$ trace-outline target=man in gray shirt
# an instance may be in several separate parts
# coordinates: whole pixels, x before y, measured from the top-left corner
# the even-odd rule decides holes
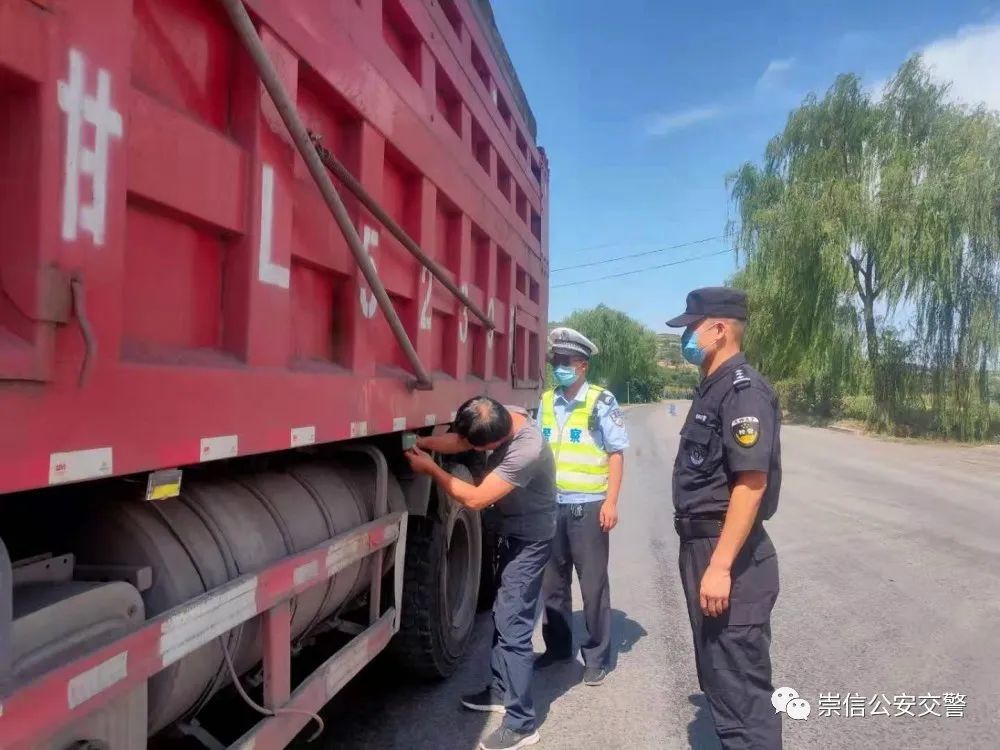
[[[538,426],[519,407],[505,407],[489,397],[477,397],[463,404],[455,415],[454,432],[443,436],[418,438],[417,447],[406,454],[414,471],[430,475],[449,496],[467,508],[478,511],[495,503],[500,517],[500,582],[493,609],[495,627],[491,660],[492,684],[481,692],[461,698],[468,709],[506,713],[501,727],[481,744],[482,750],[510,750],[536,744],[540,740],[530,691],[533,669],[532,636],[543,572],[549,559],[556,522],[555,466],[553,455]],[[471,451],[489,452],[486,478],[476,487],[444,471],[425,450],[449,455]]]

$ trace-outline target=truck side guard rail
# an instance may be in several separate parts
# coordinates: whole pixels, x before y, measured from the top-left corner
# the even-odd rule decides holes
[[[118,697],[205,644],[258,615],[262,618],[263,640],[264,704],[271,712],[231,747],[273,750],[284,747],[311,721],[311,716],[345,686],[373,657],[383,650],[400,626],[407,514],[388,513],[305,552],[290,556],[255,574],[245,574],[151,620],[131,634],[40,677],[8,696],[0,697],[0,749],[27,750]],[[290,599],[322,583],[340,571],[372,554],[369,625],[291,691]],[[393,604],[382,613],[380,603],[382,566],[376,564],[392,544],[395,556]]]

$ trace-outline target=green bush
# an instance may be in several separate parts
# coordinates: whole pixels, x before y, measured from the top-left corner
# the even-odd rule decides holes
[[[873,408],[873,401],[871,395],[867,394],[855,394],[842,397],[842,403],[840,412],[840,416],[846,419],[865,422],[868,420]]]
[[[679,368],[663,368],[662,370],[666,387],[679,388],[694,388],[700,382],[700,373],[695,367],[681,367]]]
[[[806,397],[803,382],[796,380],[783,380],[775,383],[774,387],[779,399],[779,403],[782,409],[792,414],[799,415],[808,413],[808,401]]]
[[[816,378],[805,380],[793,378],[779,381],[774,384],[782,408],[791,415],[825,418],[833,418],[839,415],[842,409],[842,398],[829,380]]]
[[[683,400],[692,399],[693,395],[693,387],[689,388],[667,386],[663,392],[663,398],[669,400]]]

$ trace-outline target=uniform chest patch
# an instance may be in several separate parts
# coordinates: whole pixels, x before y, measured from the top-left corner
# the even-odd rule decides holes
[[[759,437],[759,421],[758,417],[748,416],[734,419],[731,424],[731,430],[733,437],[738,444],[745,448],[750,448],[757,444]]]

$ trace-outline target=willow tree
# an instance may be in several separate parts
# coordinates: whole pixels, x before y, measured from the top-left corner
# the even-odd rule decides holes
[[[737,280],[752,293],[755,321],[748,344],[773,376],[820,380],[833,392],[861,376],[857,363],[866,362],[875,405],[874,420],[887,425],[905,397],[898,374],[908,363],[892,362],[883,349],[886,313],[898,305],[908,289],[907,260],[918,243],[926,246],[920,214],[925,207],[920,189],[936,125],[943,111],[946,88],[930,81],[918,57],[903,65],[880,99],[874,100],[855,75],[840,75],[822,99],[811,94],[789,117],[784,131],[769,142],[762,165],[747,163],[731,177],[732,197],[740,217],[731,229],[737,251],[745,257],[745,267]],[[856,348],[864,340],[863,359]]]
[[[606,386],[621,400],[652,401],[660,399],[666,381],[665,375],[657,363],[657,339],[654,332],[626,314],[600,304],[596,308],[574,312],[560,324],[575,328],[596,343],[601,353],[592,360],[588,375],[591,381]]]
[[[906,274],[910,293],[917,305],[917,330],[933,400],[934,426],[939,434],[964,439],[990,438],[990,378],[997,370],[1000,347],[1000,150],[1000,117],[983,110],[971,112],[951,106],[940,117],[925,157],[918,193],[920,212],[915,251],[906,257]]]

